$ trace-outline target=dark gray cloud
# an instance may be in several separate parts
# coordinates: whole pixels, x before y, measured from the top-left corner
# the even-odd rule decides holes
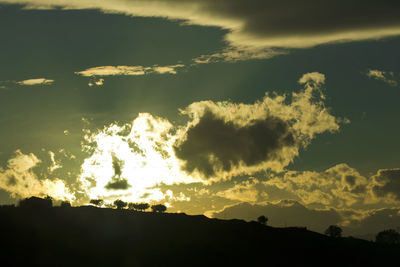
[[[379,170],[377,174],[374,178],[378,184],[373,186],[372,191],[379,197],[384,197],[390,195],[397,199],[398,200],[400,200],[400,169],[388,169],[384,170]]]
[[[114,153],[112,156],[112,165],[114,172],[114,176],[115,178],[119,178],[121,175],[121,168],[123,165],[123,161],[118,159],[115,155]]]
[[[221,15],[238,18],[245,22],[244,29],[249,32],[271,37],[272,36],[298,35],[303,34],[308,35],[322,33],[332,33],[345,30],[363,29],[392,26],[400,26],[400,17],[398,13],[400,9],[400,2],[395,0],[383,1],[341,0],[330,0],[326,1],[314,0],[296,1],[298,0],[249,0],[245,1],[241,0],[222,0],[218,1],[208,0],[204,1],[192,0],[192,2],[200,2],[204,9],[210,12],[214,12]],[[188,2],[181,0],[171,0],[177,2]]]
[[[114,172],[114,176],[113,176],[111,181],[105,186],[106,189],[111,190],[124,190],[129,188],[130,186],[127,180],[120,177],[122,173],[121,168],[123,167],[124,161],[120,160],[115,154],[112,154],[112,165]]]
[[[196,125],[190,127],[187,131],[185,140],[174,147],[176,156],[180,159],[184,161],[184,170],[190,173],[196,170],[208,178],[220,171],[228,172],[242,164],[246,166],[254,166],[269,160],[274,160],[278,157],[278,153],[282,148],[295,145],[295,138],[286,122],[278,118],[272,117],[265,118],[264,120],[255,120],[244,126],[238,125],[230,121],[226,121],[207,109]]]
[[[249,48],[264,47],[307,47],[330,42],[359,40],[391,36],[400,34],[400,17],[398,13],[400,9],[400,2],[395,0],[373,1],[351,0],[307,0],[303,1],[291,0],[218,0],[113,0],[96,1],[86,0],[75,2],[67,0],[55,0],[50,3],[46,0],[0,0],[0,2],[29,4],[30,9],[35,6],[40,8],[62,6],[69,8],[98,9],[107,12],[115,12],[138,16],[151,17],[162,17],[183,20],[193,24],[215,26],[229,30],[226,39],[235,47],[245,47]]]
[[[105,187],[106,189],[111,190],[124,190],[129,188],[130,186],[127,181],[126,179],[117,179],[119,180],[114,179],[108,183]]]

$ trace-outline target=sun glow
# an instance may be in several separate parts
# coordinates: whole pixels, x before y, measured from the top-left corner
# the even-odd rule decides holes
[[[92,152],[91,156],[84,160],[81,169],[80,181],[85,192],[91,198],[100,198],[111,201],[118,198],[127,201],[136,202],[140,201],[155,202],[162,200],[172,200],[176,198],[170,190],[163,192],[158,186],[162,184],[168,185],[173,184],[199,182],[200,180],[186,175],[180,169],[179,162],[174,153],[173,147],[176,137],[171,131],[173,127],[171,123],[164,119],[155,117],[146,113],[141,113],[132,123],[121,126],[113,124],[96,133],[88,132],[85,138],[85,150]],[[177,196],[180,200],[183,196]]]

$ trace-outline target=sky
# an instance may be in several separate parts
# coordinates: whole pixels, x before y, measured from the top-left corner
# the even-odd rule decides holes
[[[263,214],[269,217],[269,224],[276,226],[306,226],[315,231],[322,231],[330,224],[340,225],[350,234],[362,235],[400,226],[400,107],[400,65],[398,61],[400,41],[400,4],[396,1],[309,1],[175,0],[92,0],[0,0],[0,176],[0,204],[9,204],[30,196],[50,196],[59,201],[68,200],[74,205],[85,205],[92,199],[104,199],[105,204],[121,199],[128,202],[164,203],[170,212],[184,212],[188,214],[204,214],[208,217],[254,219]]]

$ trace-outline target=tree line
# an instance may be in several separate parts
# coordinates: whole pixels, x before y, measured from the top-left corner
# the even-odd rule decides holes
[[[161,212],[159,213],[166,212],[167,208],[164,204],[159,204],[151,205],[147,203],[136,203],[126,202],[122,200],[118,199],[114,201],[112,205],[108,205],[108,207],[114,207],[118,209],[127,209],[139,211],[143,212],[149,209],[149,208],[154,212]],[[94,199],[90,200],[91,205],[92,204],[99,207],[103,206],[104,202],[102,199]]]

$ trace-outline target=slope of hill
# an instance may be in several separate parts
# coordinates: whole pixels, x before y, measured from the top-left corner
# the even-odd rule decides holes
[[[372,242],[351,238],[334,239],[302,228],[273,228],[256,223],[239,220],[226,220],[212,219],[202,216],[190,216],[183,214],[165,214],[124,210],[103,209],[91,207],[72,208],[25,209],[19,208],[0,208],[0,225],[3,248],[2,253],[2,266],[181,266],[222,266],[235,265],[250,266],[254,264],[266,266],[390,266],[398,261],[399,247],[381,246]]]

